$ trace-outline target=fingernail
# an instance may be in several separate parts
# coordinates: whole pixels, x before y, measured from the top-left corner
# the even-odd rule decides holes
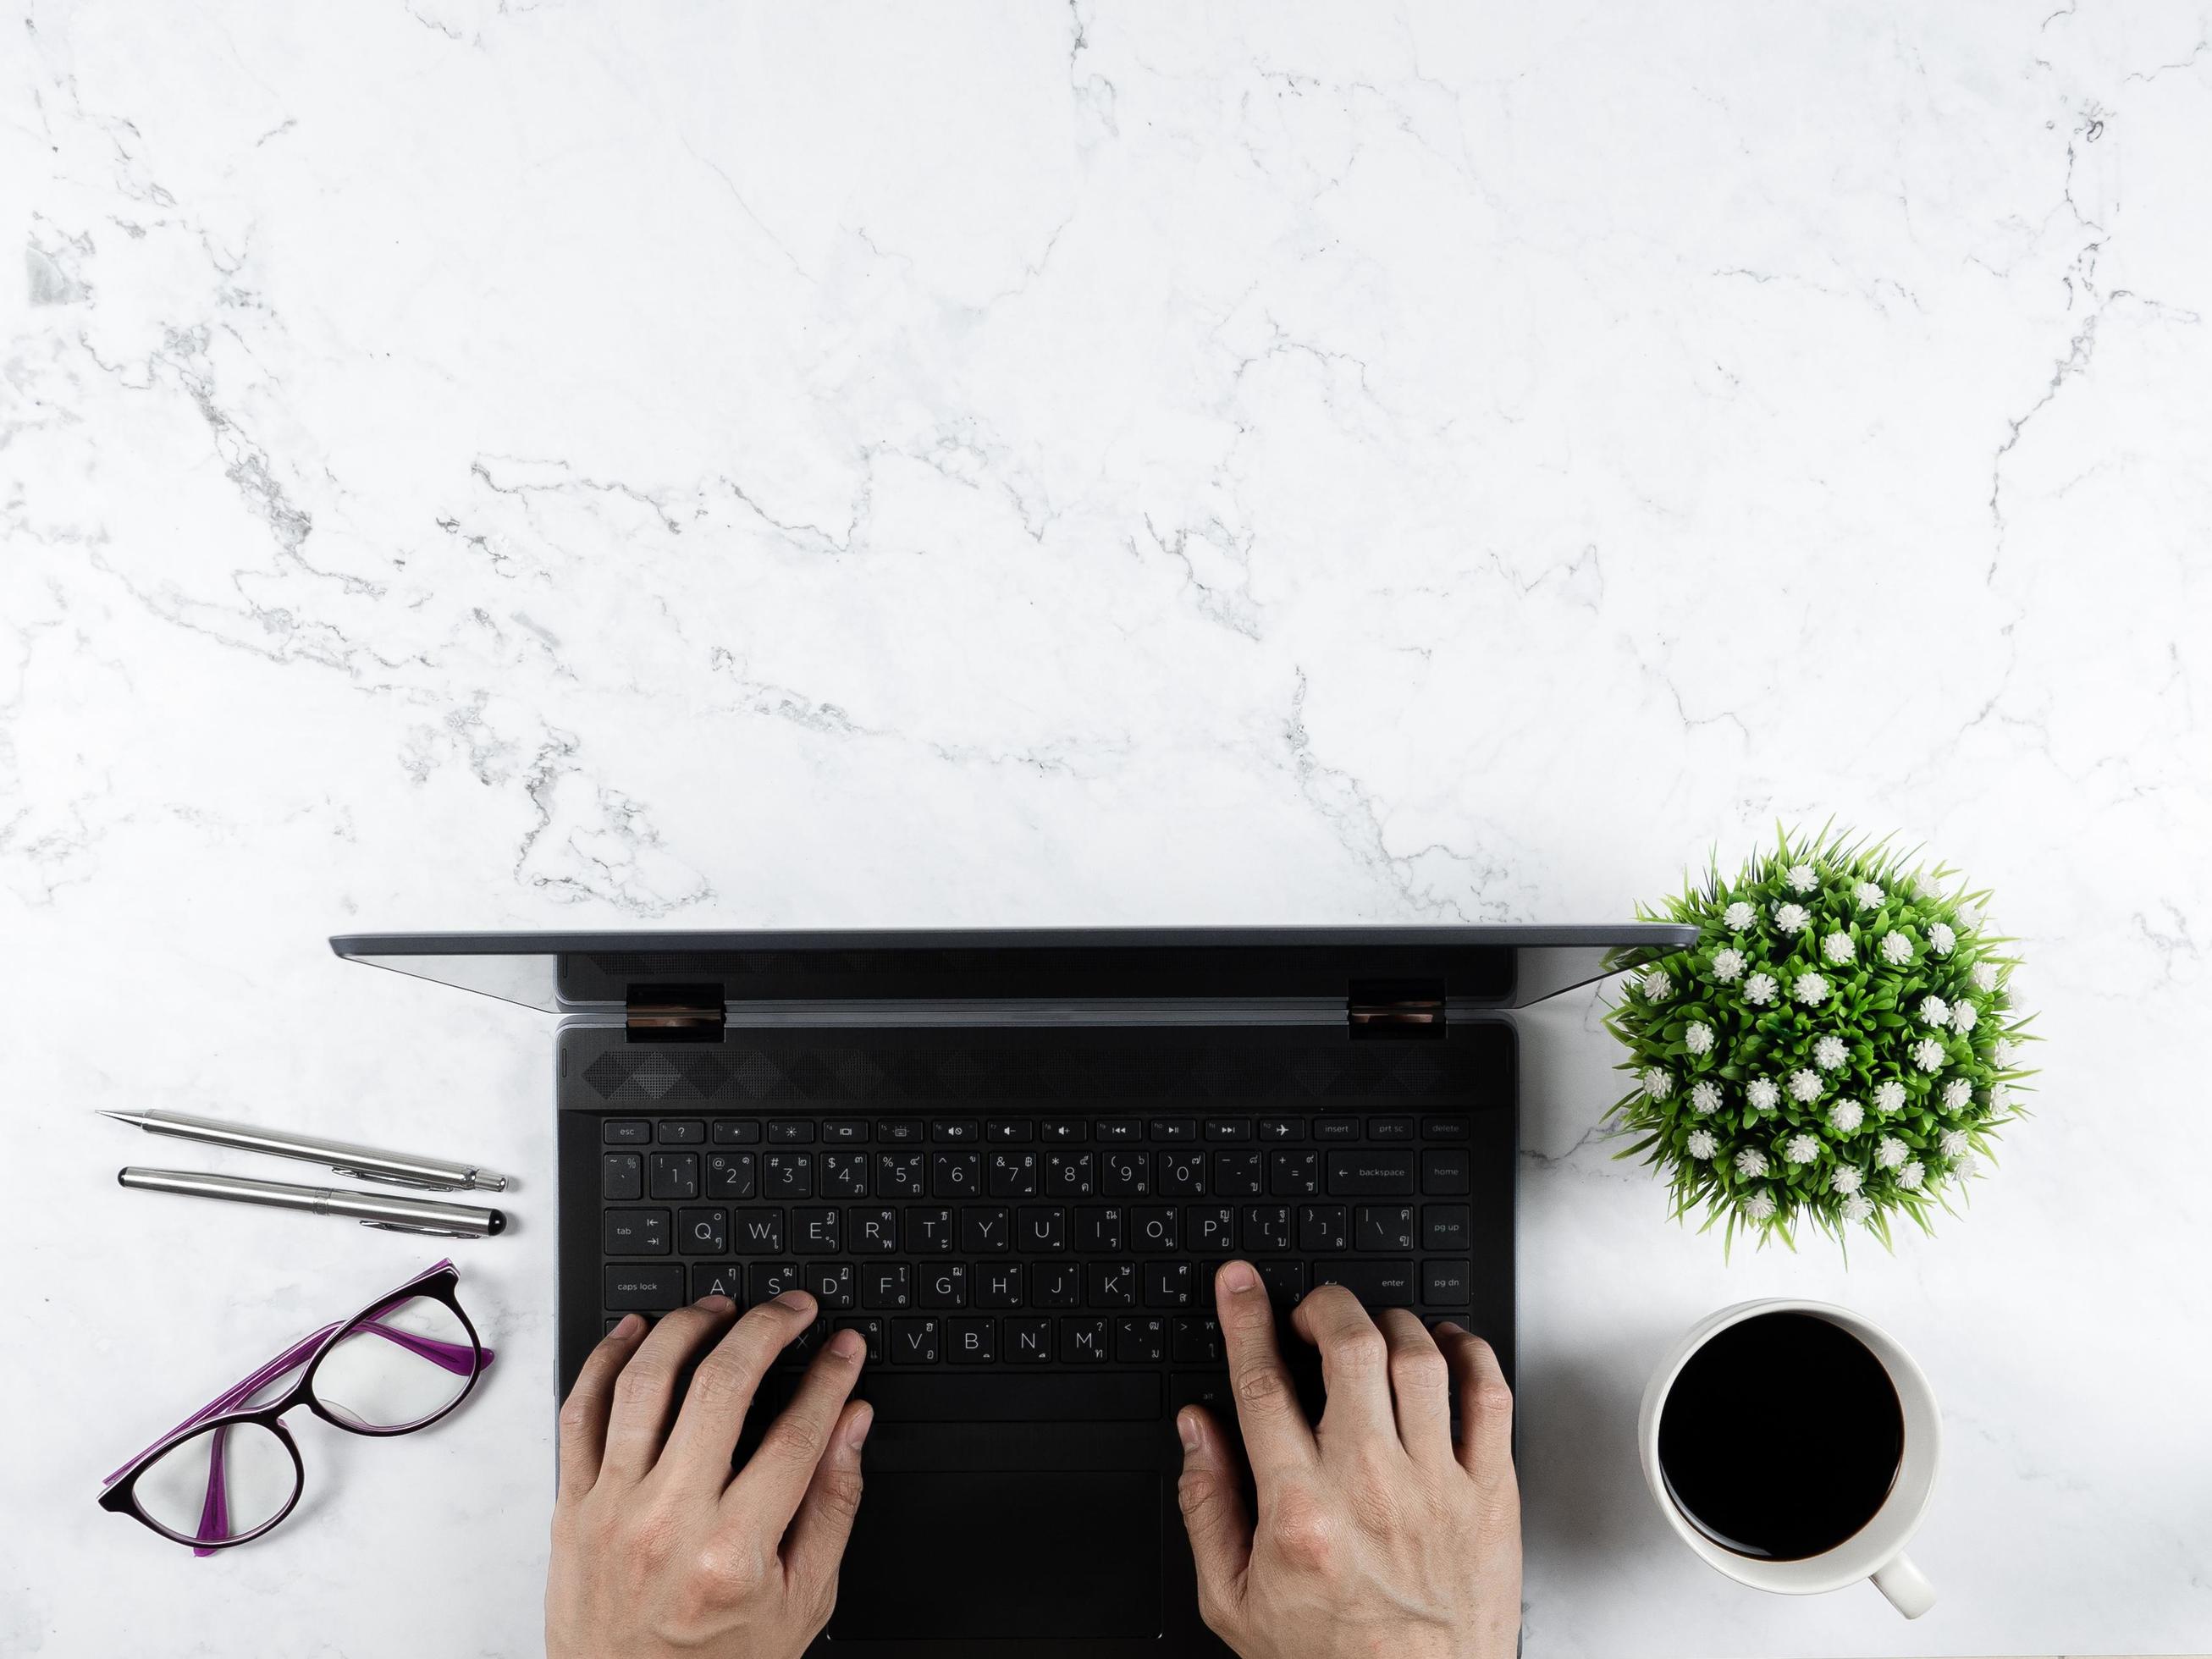
[[[1464,1334],[1462,1328],[1455,1322],[1445,1320],[1438,1322],[1433,1328],[1439,1334]]]
[[[635,1313],[623,1315],[609,1335],[626,1338],[635,1334],[644,1327],[645,1322],[641,1316]]]
[[[1218,1272],[1216,1279],[1235,1294],[1244,1294],[1259,1288],[1260,1281],[1255,1269],[1249,1264],[1240,1260],[1228,1261]]]
[[[1179,1438],[1185,1451],[1190,1453],[1197,1451],[1201,1443],[1202,1436],[1194,1412],[1187,1410],[1178,1414],[1176,1424]]]
[[[865,1407],[854,1414],[845,1432],[845,1440],[848,1448],[856,1452],[860,1450],[872,1427],[873,1414],[872,1407]]]
[[[773,1299],[777,1305],[796,1312],[805,1312],[811,1310],[812,1304],[811,1297],[802,1291],[792,1290],[780,1294]]]
[[[865,1353],[865,1343],[859,1332],[848,1328],[838,1331],[831,1338],[826,1346],[841,1358],[857,1361]]]
[[[716,1314],[734,1310],[734,1302],[728,1297],[719,1294],[711,1294],[698,1299],[695,1305],[702,1310]]]

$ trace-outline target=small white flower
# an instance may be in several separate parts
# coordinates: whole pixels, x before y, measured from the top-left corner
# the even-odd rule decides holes
[[[1947,1024],[1949,1018],[1949,1007],[1940,996],[1930,995],[1923,1000],[1920,1008],[1920,1018],[1927,1023],[1939,1027]]]
[[[1956,1159],[1967,1152],[1971,1145],[1968,1135],[1962,1130],[1952,1129],[1944,1132],[1939,1140],[1939,1148],[1945,1157]]]
[[[1829,994],[1828,981],[1818,972],[1808,971],[1796,977],[1793,988],[1796,1000],[1808,1006],[1816,1006],[1826,1000]]]
[[[1844,1066],[1847,1057],[1847,1048],[1840,1038],[1832,1035],[1825,1035],[1818,1039],[1814,1046],[1814,1055],[1816,1066],[1824,1070],[1833,1071]]]
[[[1732,983],[1742,975],[1747,965],[1747,959],[1741,951],[1731,946],[1724,948],[1715,954],[1711,964],[1712,976],[1721,983]]]
[[[1946,1109],[1955,1112],[1964,1109],[1971,1102],[1972,1091],[1972,1081],[1963,1078],[1954,1078],[1945,1085],[1942,1096],[1942,1104]]]
[[[1747,902],[1739,900],[1729,904],[1723,914],[1723,924],[1732,931],[1740,933],[1752,927],[1756,919],[1755,908]]]
[[[1820,1156],[1820,1144],[1817,1138],[1810,1133],[1801,1133],[1787,1139],[1781,1146],[1782,1156],[1789,1164],[1801,1165],[1813,1162]]]
[[[1974,963],[1969,970],[1969,978],[1974,988],[1985,994],[1996,988],[1999,975],[1999,968],[1996,963],[1986,959]]]
[[[1922,1071],[1931,1073],[1940,1068],[1946,1055],[1942,1044],[1932,1037],[1923,1037],[1914,1046],[1911,1053],[1914,1062]]]
[[[1879,885],[1869,881],[1861,881],[1854,887],[1854,895],[1857,906],[1863,909],[1873,909],[1880,907],[1885,897],[1883,890]]]
[[[1757,1110],[1763,1113],[1771,1113],[1778,1109],[1780,1098],[1780,1091],[1771,1079],[1762,1077],[1752,1080],[1747,1086],[1747,1093],[1750,1104]]]
[[[1862,1188],[1863,1177],[1860,1170],[1852,1165],[1840,1165],[1831,1173],[1830,1186],[1834,1192],[1847,1196],[1858,1193]]]
[[[1709,1115],[1717,1111],[1723,1103],[1722,1091],[1717,1085],[1709,1079],[1700,1079],[1692,1086],[1690,1096],[1690,1103],[1693,1110],[1701,1115]]]
[[[1897,1172],[1897,1181],[1899,1187],[1907,1191],[1917,1191],[1921,1189],[1925,1179],[1925,1168],[1919,1160],[1914,1159],[1904,1164]]]
[[[1708,1130],[1698,1128],[1691,1132],[1686,1141],[1686,1149],[1692,1157],[1702,1160],[1711,1159],[1716,1153],[1718,1144],[1715,1136]]]
[[[1856,1132],[1864,1121],[1864,1109],[1856,1101],[1846,1099],[1838,1102],[1830,1110],[1830,1123],[1838,1133],[1848,1135]]]
[[[1955,936],[1952,928],[1947,924],[1938,921],[1930,925],[1927,930],[1931,948],[1940,956],[1948,956],[1955,945]]]
[[[1846,1199],[1840,1208],[1841,1218],[1846,1224],[1857,1224],[1866,1222],[1874,1214],[1874,1206],[1868,1199],[1861,1195],[1853,1195]]]
[[[1875,1161],[1879,1167],[1887,1170],[1896,1170],[1910,1158],[1910,1150],[1904,1142],[1893,1137],[1885,1136],[1878,1142],[1875,1153]]]
[[[1653,968],[1642,975],[1641,988],[1645,996],[1654,1001],[1664,1000],[1670,995],[1672,988],[1668,975],[1662,969]]]
[[[1801,862],[1790,867],[1785,872],[1784,879],[1790,890],[1802,895],[1812,891],[1818,884],[1818,876],[1811,865]]]
[[[1993,1058],[1998,1066],[2009,1068],[2018,1054],[2020,1046],[2009,1037],[1999,1039],[1993,1048]]]
[[[1777,925],[1786,932],[1794,933],[1801,931],[1810,924],[1811,913],[1802,906],[1793,902],[1784,902],[1776,908],[1775,919]]]
[[[1893,965],[1903,965],[1910,961],[1912,952],[1910,940],[1903,933],[1893,930],[1883,936],[1879,946],[1880,953],[1884,960]]]
[[[1702,1021],[1694,1021],[1686,1027],[1684,1033],[1684,1043],[1688,1051],[1694,1055],[1704,1055],[1711,1052],[1714,1045],[1715,1035],[1712,1026]]]
[[[1778,989],[1778,983],[1774,975],[1763,972],[1752,975],[1745,982],[1743,994],[1747,1001],[1755,1006],[1765,1006],[1773,1000]]]
[[[2009,1104],[2010,1093],[2009,1085],[2000,1082],[1990,1085],[1987,1091],[1987,1102],[1992,1111],[2001,1111]]]
[[[1765,1154],[1755,1147],[1740,1150],[1735,1159],[1735,1167],[1740,1175],[1747,1177],[1757,1177],[1767,1173],[1768,1164]]]
[[[1852,961],[1855,952],[1855,945],[1849,935],[1842,931],[1833,931],[1827,934],[1822,941],[1822,953],[1826,961],[1832,964],[1842,964]]]
[[[1809,1103],[1817,1099],[1821,1092],[1821,1084],[1818,1073],[1808,1068],[1801,1068],[1791,1074],[1789,1079],[1789,1089],[1793,1098],[1801,1103]]]
[[[1647,1097],[1655,1102],[1664,1101],[1673,1094],[1674,1079],[1670,1074],[1656,1066],[1644,1070],[1640,1079],[1642,1090]]]
[[[1763,1223],[1773,1216],[1776,1207],[1776,1201],[1770,1192],[1761,1190],[1752,1194],[1741,1203],[1741,1212],[1750,1220],[1755,1223]]]
[[[1875,1092],[1874,1099],[1877,1111],[1885,1115],[1892,1115],[1902,1109],[1906,1101],[1906,1092],[1901,1082],[1892,1079],[1880,1084]]]
[[[1955,1001],[1952,1005],[1950,1023],[1953,1030],[1960,1035],[1970,1033],[1978,1024],[1978,1013],[1973,1005],[1962,1000]]]
[[[1978,1176],[1982,1172],[1982,1163],[1978,1156],[1971,1150],[1960,1155],[1954,1165],[1955,1172],[1960,1179]]]

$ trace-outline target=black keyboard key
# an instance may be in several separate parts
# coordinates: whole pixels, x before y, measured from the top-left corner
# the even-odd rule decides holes
[[[886,1335],[886,1322],[879,1317],[860,1316],[837,1318],[832,1322],[834,1330],[854,1330],[861,1335],[864,1344],[864,1362],[870,1364],[880,1364],[884,1360]]]
[[[1080,1152],[1054,1152],[1047,1155],[1045,1192],[1048,1197],[1089,1197],[1095,1190],[1094,1154],[1087,1151]]]
[[[906,1262],[888,1263],[878,1262],[864,1264],[860,1272],[861,1305],[878,1310],[902,1310],[913,1306],[913,1267]]]
[[[1231,1251],[1235,1249],[1235,1211],[1231,1206],[1192,1206],[1186,1208],[1185,1223],[1190,1249],[1201,1254]]]
[[[1042,1139],[1048,1144],[1068,1144],[1083,1142],[1086,1135],[1086,1127],[1083,1121],[1072,1119],[1048,1119],[1042,1121],[1039,1127]]]
[[[1040,1308],[1060,1309],[1079,1307],[1083,1303],[1084,1266],[1073,1261],[1034,1263],[1030,1279],[1033,1304]]]
[[[1133,1308],[1137,1304],[1138,1284],[1136,1263],[1127,1261],[1114,1262],[1092,1261],[1086,1264],[1087,1304],[1094,1307]]]
[[[1056,1253],[1066,1249],[1066,1211],[1059,1206],[1030,1206],[1022,1207],[1017,1213],[1018,1248],[1028,1253]]]
[[[686,1255],[719,1255],[726,1253],[728,1243],[728,1212],[720,1208],[685,1208],[677,1212],[677,1233],[678,1250]]]
[[[847,1237],[854,1254],[872,1255],[892,1253],[898,1249],[898,1211],[887,1207],[852,1208],[848,1214]]]
[[[670,1253],[670,1214],[665,1209],[607,1210],[604,1218],[604,1253],[609,1255],[664,1255]]]
[[[1285,1118],[1264,1118],[1258,1121],[1258,1138],[1262,1141],[1280,1143],[1304,1140],[1306,1134],[1304,1124],[1298,1120]]]
[[[820,1127],[822,1140],[826,1144],[848,1146],[866,1144],[869,1139],[869,1125],[864,1121],[838,1120],[823,1122]]]
[[[1127,1212],[1119,1206],[1085,1207],[1076,1212],[1076,1248],[1079,1253],[1088,1255],[1119,1254],[1124,1248]]]
[[[1292,1246],[1291,1212],[1288,1206],[1246,1206],[1243,1212],[1243,1250],[1249,1254],[1287,1252]]]
[[[1430,1204],[1422,1208],[1424,1248],[1437,1250],[1465,1250],[1471,1246],[1471,1212],[1468,1206]]]
[[[635,1153],[610,1153],[603,1156],[602,1198],[606,1200],[630,1202],[644,1197],[644,1165],[642,1155]]]
[[[744,1200],[755,1197],[757,1190],[757,1172],[756,1155],[750,1152],[712,1152],[704,1158],[705,1196],[711,1199]]]
[[[705,1123],[696,1120],[661,1120],[657,1126],[657,1139],[660,1145],[694,1146],[703,1144],[706,1137]]]
[[[1020,1144],[1032,1142],[1036,1137],[1035,1124],[1030,1121],[1018,1120],[994,1120],[986,1122],[985,1137],[987,1141],[997,1144]]]
[[[1171,1320],[1170,1348],[1172,1360],[1178,1364],[1219,1364],[1224,1352],[1218,1321],[1212,1316],[1181,1316]]]
[[[1170,1407],[1177,1413],[1185,1406],[1195,1405],[1206,1408],[1217,1423],[1233,1435],[1237,1433],[1237,1407],[1229,1377],[1222,1373],[1173,1375],[1170,1385]]]
[[[1421,1180],[1423,1194],[1431,1196],[1464,1196],[1469,1193],[1469,1153],[1463,1149],[1425,1152],[1421,1156]]]
[[[759,1154],[763,1196],[771,1200],[811,1199],[815,1194],[814,1178],[815,1156],[811,1152],[775,1151]]]
[[[1421,1127],[1422,1135],[1425,1139],[1462,1140],[1469,1138],[1470,1129],[1468,1121],[1462,1117],[1432,1117],[1423,1119]]]
[[[1212,1190],[1215,1196],[1228,1198],[1263,1196],[1264,1153],[1257,1150],[1247,1152],[1216,1152],[1212,1156]]]
[[[1140,1120],[1132,1117],[1094,1120],[1092,1126],[1094,1139],[1100,1143],[1124,1143],[1141,1140],[1143,1133],[1143,1125]]]
[[[1272,1302],[1278,1310],[1286,1310],[1295,1306],[1307,1291],[1307,1264],[1298,1260],[1262,1260],[1255,1265]]]
[[[1000,1151],[990,1153],[987,1173],[988,1194],[994,1198],[1030,1198],[1036,1195],[1040,1180],[1039,1157],[1033,1152]]]
[[[909,1206],[905,1212],[906,1249],[912,1253],[931,1254],[950,1252],[954,1243],[954,1212],[949,1208]]]
[[[960,1248],[964,1252],[975,1255],[1005,1252],[1012,1248],[1013,1223],[1011,1211],[1004,1207],[969,1206],[960,1211]]]
[[[852,1263],[810,1263],[802,1268],[802,1285],[823,1309],[836,1310],[851,1310],[855,1304],[855,1268]]]
[[[817,1318],[799,1334],[780,1353],[775,1363],[781,1369],[788,1370],[804,1369],[830,1334],[827,1318]]]
[[[1059,1322],[1060,1356],[1063,1362],[1073,1364],[1103,1364],[1109,1358],[1111,1337],[1109,1320],[1101,1316],[1063,1316]]]
[[[680,1264],[635,1265],[606,1266],[603,1272],[603,1306],[615,1311],[663,1311],[675,1309],[684,1303],[684,1269]]]
[[[653,1137],[653,1126],[649,1120],[635,1119],[608,1119],[603,1121],[603,1143],[611,1146],[635,1146],[650,1144]]]
[[[700,1158],[698,1153],[655,1153],[649,1158],[650,1196],[661,1200],[689,1200],[700,1195]]]
[[[1036,1364],[1048,1362],[1052,1357],[1052,1322],[1048,1316],[1027,1316],[1003,1320],[1004,1359],[1014,1364]]]
[[[938,1120],[932,1124],[932,1139],[938,1144],[969,1145],[979,1143],[982,1137],[981,1125],[977,1120]]]
[[[1413,1305],[1416,1298],[1412,1261],[1350,1257],[1315,1262],[1311,1270],[1316,1288],[1324,1283],[1336,1283],[1349,1290],[1369,1309]]]
[[[836,1255],[842,1253],[841,1212],[833,1207],[795,1207],[791,1211],[792,1249],[796,1253],[811,1255]]]
[[[1253,1124],[1250,1119],[1224,1118],[1212,1118],[1206,1121],[1204,1126],[1205,1139],[1209,1141],[1220,1142],[1250,1140],[1253,1136]]]
[[[1331,1197],[1369,1197],[1411,1196],[1414,1192],[1413,1154],[1407,1151],[1378,1149],[1330,1152],[1328,1165],[1328,1191]]]
[[[1379,1252],[1407,1252],[1413,1248],[1414,1224],[1412,1206],[1360,1206],[1355,1212],[1355,1236],[1358,1250]]]
[[[964,1317],[949,1320],[950,1356],[952,1363],[971,1364],[993,1363],[996,1358],[996,1321],[988,1317]]]
[[[933,1317],[894,1318],[890,1322],[890,1360],[895,1364],[935,1364],[941,1359],[942,1322]]]
[[[1156,1160],[1158,1189],[1163,1196],[1191,1197],[1204,1196],[1206,1189],[1206,1154],[1195,1149],[1176,1148],[1160,1152]]]
[[[958,1309],[968,1305],[968,1265],[961,1262],[941,1262],[923,1265],[920,1267],[918,1305],[926,1309]]]
[[[1271,1196],[1291,1198],[1318,1196],[1322,1184],[1322,1154],[1312,1150],[1278,1150],[1268,1154],[1268,1190]]]
[[[1181,1248],[1178,1211],[1172,1206],[1134,1206],[1130,1212],[1129,1249],[1152,1253],[1176,1251]]]
[[[799,1267],[795,1261],[774,1263],[754,1263],[749,1268],[750,1304],[754,1305],[770,1300],[789,1291],[802,1288]]]
[[[1166,1320],[1152,1316],[1124,1316],[1115,1321],[1115,1354],[1116,1363],[1124,1365],[1157,1364],[1164,1360],[1167,1343]]]
[[[1148,1125],[1151,1139],[1159,1142],[1184,1142],[1195,1140],[1198,1137],[1198,1125],[1196,1120],[1185,1118],[1170,1119],[1155,1118]]]
[[[1100,1153],[1100,1191],[1109,1197],[1147,1197],[1152,1190],[1152,1154],[1140,1149],[1115,1148]]]
[[[811,1144],[817,1139],[816,1126],[811,1121],[787,1120],[769,1121],[767,1126],[767,1141],[772,1145],[792,1145]]]
[[[718,1119],[710,1124],[710,1139],[715,1145],[750,1145],[759,1143],[763,1137],[763,1127],[758,1119]]]
[[[1017,1309],[1023,1305],[1024,1267],[1020,1262],[988,1262],[975,1265],[971,1285],[975,1306],[980,1309],[1002,1310]]]
[[[690,1270],[690,1299],[696,1301],[708,1296],[723,1296],[742,1308],[746,1305],[743,1265],[731,1262],[699,1262],[692,1264]]]
[[[1337,1142],[1357,1141],[1360,1137],[1360,1125],[1358,1119],[1346,1117],[1331,1117],[1316,1120],[1312,1126],[1314,1139],[1320,1141]]]
[[[1338,1205],[1305,1205],[1298,1207],[1298,1249],[1310,1255],[1345,1251],[1351,1247],[1347,1206]]]
[[[1146,1308],[1180,1310],[1193,1306],[1195,1295],[1195,1273],[1194,1264],[1187,1260],[1146,1262],[1144,1270],[1144,1302]]]
[[[844,1200],[869,1197],[869,1154],[857,1152],[829,1152],[819,1154],[819,1197]]]
[[[1470,1304],[1469,1264],[1460,1260],[1430,1260],[1424,1262],[1423,1302],[1429,1306],[1463,1310]]]
[[[1370,1117],[1366,1122],[1366,1135],[1370,1141],[1395,1143],[1411,1141],[1415,1138],[1415,1122],[1413,1118],[1404,1116]]]
[[[884,1152],[877,1155],[878,1195],[885,1198],[920,1198],[927,1195],[927,1153],[916,1152]]]
[[[781,1254],[784,1248],[784,1212],[779,1208],[750,1208],[734,1211],[732,1239],[734,1254],[754,1256]]]
[[[975,1152],[937,1152],[932,1155],[932,1196],[941,1199],[972,1200],[983,1195],[981,1153]]]
[[[878,1144],[904,1146],[919,1144],[927,1139],[927,1126],[924,1121],[908,1119],[880,1121],[875,1124],[875,1135]]]

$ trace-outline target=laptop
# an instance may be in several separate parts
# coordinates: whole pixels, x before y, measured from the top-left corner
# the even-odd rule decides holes
[[[627,1311],[654,1316],[712,1292],[749,1306],[797,1285],[815,1296],[822,1317],[770,1380],[773,1408],[831,1330],[855,1328],[868,1345],[860,1394],[875,1403],[865,1498],[848,1550],[838,1608],[813,1651],[863,1659],[1078,1653],[1097,1659],[1224,1653],[1198,1618],[1192,1560],[1176,1505],[1175,1411],[1198,1401],[1234,1429],[1210,1279],[1231,1254],[1255,1261],[1280,1310],[1324,1282],[1483,1334],[1515,1376],[1514,1221],[1519,1068],[1511,1010],[1692,941],[1692,929],[1644,923],[1602,927],[1401,927],[991,932],[356,935],[331,939],[336,953],[557,1014],[558,1399],[597,1340]],[[1318,1408],[1318,1369],[1292,1339],[1294,1374]],[[773,1413],[749,1423],[743,1459]]]

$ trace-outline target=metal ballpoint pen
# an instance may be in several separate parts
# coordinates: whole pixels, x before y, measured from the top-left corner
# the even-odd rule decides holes
[[[101,1109],[100,1114],[155,1133],[247,1151],[323,1164],[335,1174],[426,1190],[507,1190],[507,1178],[475,1165],[376,1149],[362,1146],[272,1130],[238,1122],[160,1110],[130,1112]]]
[[[202,1172],[127,1167],[118,1170],[118,1183],[126,1188],[255,1204],[355,1218],[365,1225],[392,1231],[460,1237],[480,1237],[503,1232],[507,1220],[501,1211],[337,1188],[318,1188]]]

